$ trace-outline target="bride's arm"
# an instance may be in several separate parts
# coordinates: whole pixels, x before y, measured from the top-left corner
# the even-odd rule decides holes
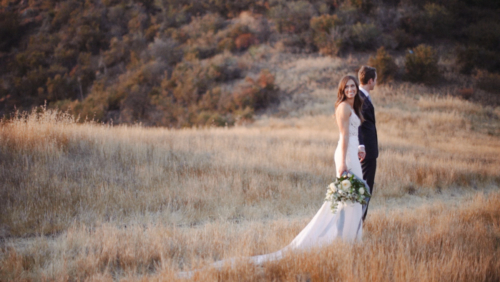
[[[337,169],[338,175],[340,175],[347,170],[346,161],[346,156],[348,147],[349,137],[349,120],[351,112],[348,104],[344,102],[337,107],[336,115],[335,113],[337,122],[339,129],[339,145],[341,149],[341,163],[337,165]]]

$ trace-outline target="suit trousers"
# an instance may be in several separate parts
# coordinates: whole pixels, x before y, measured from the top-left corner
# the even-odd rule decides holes
[[[370,188],[370,192],[373,197],[374,187],[374,182],[376,170],[377,160],[376,158],[373,158],[369,159],[364,159],[361,163],[363,174],[363,178],[367,183]],[[364,222],[366,217],[369,203],[371,199],[371,198],[367,201],[367,206],[362,218]]]

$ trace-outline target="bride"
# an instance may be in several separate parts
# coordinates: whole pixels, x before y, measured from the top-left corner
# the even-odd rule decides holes
[[[358,203],[339,203],[336,213],[332,213],[330,206],[330,202],[324,202],[320,209],[308,224],[295,238],[289,245],[276,252],[268,254],[249,257],[248,260],[255,264],[261,264],[265,262],[281,259],[285,252],[293,250],[305,250],[330,243],[337,239],[350,242],[361,239],[362,233],[362,206]],[[337,100],[335,106],[335,116],[340,132],[338,144],[335,153],[334,157],[336,168],[336,176],[338,177],[343,173],[349,171],[360,179],[362,179],[362,170],[360,162],[358,158],[358,128],[362,121],[361,109],[363,102],[358,94],[359,87],[354,76],[346,76],[341,79],[338,87]],[[229,259],[214,263],[213,266],[220,268],[228,263],[232,264],[237,260],[233,259]],[[192,272],[182,272],[179,276],[189,277],[194,273]]]

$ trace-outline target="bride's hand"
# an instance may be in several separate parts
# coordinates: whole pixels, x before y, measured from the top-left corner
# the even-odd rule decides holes
[[[343,163],[337,168],[338,170],[337,172],[339,176],[341,176],[343,172],[348,171],[348,169],[345,163]]]

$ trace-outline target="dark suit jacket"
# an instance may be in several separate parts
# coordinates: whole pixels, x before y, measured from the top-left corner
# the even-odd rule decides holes
[[[358,136],[359,140],[359,144],[365,146],[366,154],[366,159],[377,158],[379,153],[378,148],[377,132],[375,122],[376,124],[375,118],[374,109],[373,105],[363,92],[361,89],[359,92],[360,96],[364,101],[362,109],[362,114],[364,118],[364,121],[359,128]]]

